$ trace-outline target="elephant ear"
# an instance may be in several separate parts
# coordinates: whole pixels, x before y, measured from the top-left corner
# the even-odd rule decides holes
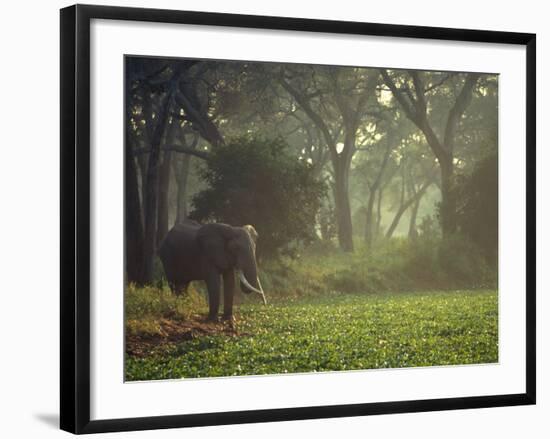
[[[231,265],[231,255],[228,250],[228,243],[237,236],[236,230],[231,226],[224,224],[206,224],[199,229],[197,236],[198,241],[201,248],[203,257],[205,258],[206,262],[214,265],[222,271],[228,269]]]

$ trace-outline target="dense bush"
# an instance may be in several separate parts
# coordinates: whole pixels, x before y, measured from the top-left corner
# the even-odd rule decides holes
[[[462,235],[456,234],[441,241],[437,254],[437,261],[441,272],[455,285],[473,288],[484,286],[488,284],[496,283],[496,274],[490,267],[481,249],[471,241]]]
[[[382,292],[497,288],[497,272],[495,267],[488,263],[482,250],[465,236],[454,235],[444,239],[437,235],[422,234],[415,241],[397,237],[377,243],[372,249],[357,244],[355,253],[341,252],[332,241],[318,240],[306,247],[295,248],[292,256],[265,259],[260,262],[259,270],[262,283],[271,300],[278,298],[312,297],[326,294],[359,293],[368,294]],[[156,282],[157,290],[168,294],[166,281],[160,271]],[[203,282],[194,282],[194,290],[206,297]],[[254,301],[254,297],[241,295],[239,300]]]
[[[457,222],[458,230],[478,246],[485,258],[491,265],[496,266],[498,253],[498,153],[494,150],[478,163],[470,174],[457,175],[454,190],[454,194],[457,200]]]
[[[247,136],[233,139],[225,145],[214,148],[200,177],[207,183],[208,188],[198,193],[193,199],[193,211],[190,216],[198,221],[216,221],[236,225],[253,224],[260,236],[259,251],[264,255],[272,256],[280,253],[285,247],[298,242],[306,243],[315,238],[315,228],[316,220],[326,189],[325,184],[316,179],[311,165],[304,161],[298,161],[288,150],[287,144],[281,139],[270,140]]]
[[[380,243],[370,250],[359,246],[353,254],[340,252],[324,244],[313,246],[305,250],[298,259],[285,258],[265,264],[261,267],[262,281],[268,292],[277,296],[307,296],[320,294],[396,292],[401,291],[440,290],[484,288],[496,288],[497,278],[496,271],[488,265],[480,249],[464,236],[454,236],[444,239],[437,237],[421,235],[415,242],[402,238],[396,238]]]

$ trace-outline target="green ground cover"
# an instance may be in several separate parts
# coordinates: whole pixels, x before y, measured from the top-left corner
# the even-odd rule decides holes
[[[184,310],[205,308],[199,293],[194,297],[176,300],[167,293],[150,290],[131,289],[127,297],[126,325],[127,342],[125,371],[127,380],[146,380],[331,371],[405,367],[492,363],[498,361],[498,296],[496,290],[436,291],[407,293],[351,294],[325,294],[315,297],[275,299],[267,306],[254,303],[244,303],[236,309],[236,329],[231,329],[221,324],[206,324],[199,315]]]

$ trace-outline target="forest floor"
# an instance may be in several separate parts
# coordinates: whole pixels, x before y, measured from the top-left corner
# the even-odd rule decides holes
[[[127,381],[330,371],[384,368],[493,363],[498,361],[498,293],[494,290],[463,291],[441,291],[408,293],[355,295],[332,295],[315,298],[274,300],[267,306],[246,303],[236,308],[236,323],[234,328],[227,324],[206,322],[201,314],[187,314],[165,311],[157,316],[148,316],[137,323],[136,316],[127,316],[125,373]]]

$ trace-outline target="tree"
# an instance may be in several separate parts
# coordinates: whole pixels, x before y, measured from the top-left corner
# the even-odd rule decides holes
[[[397,116],[386,114],[379,124],[373,124],[370,135],[364,134],[363,145],[356,149],[363,152],[358,155],[354,169],[355,173],[359,175],[359,180],[361,204],[364,204],[364,193],[368,194],[366,204],[363,210],[365,215],[364,226],[364,238],[368,249],[372,246],[374,238],[377,233],[377,227],[374,215],[374,211],[376,199],[381,200],[382,185],[390,173],[390,179],[395,170],[390,169],[396,167],[396,161],[392,154],[402,141],[401,137],[402,133],[396,121]]]
[[[273,256],[279,253],[284,247],[293,242],[308,242],[316,238],[315,223],[326,189],[325,184],[316,179],[311,165],[288,153],[288,145],[281,139],[269,140],[245,136],[233,140],[224,145],[212,150],[202,174],[203,179],[207,182],[208,188],[195,195],[192,202],[193,210],[190,215],[194,220],[223,222],[233,225],[253,224],[259,234],[259,250],[264,255]]]
[[[443,235],[452,234],[456,228],[456,202],[453,191],[454,159],[454,150],[455,136],[462,117],[472,99],[473,91],[480,76],[476,73],[470,73],[462,75],[439,73],[434,75],[416,71],[411,71],[404,73],[381,69],[380,71],[385,83],[409,119],[414,122],[423,133],[427,142],[438,161],[440,167],[442,200],[440,210]],[[453,103],[451,93],[447,98],[452,104],[448,110],[444,121],[434,128],[430,110],[429,96],[446,82],[450,80],[452,76],[459,79],[461,84]],[[426,78],[430,80],[426,86]]]
[[[153,278],[153,267],[157,241],[158,199],[160,157],[161,143],[165,130],[167,126],[169,109],[171,108],[174,91],[174,85],[171,80],[165,98],[159,102],[159,107],[156,114],[155,121],[155,125],[152,132],[151,143],[146,179],[146,189],[144,203],[144,216],[145,220],[144,237],[144,256],[143,275],[146,282],[150,283]]]
[[[126,217],[127,235],[131,248],[126,251],[133,254],[127,260],[126,272],[128,281],[140,284],[153,282],[153,263],[158,243],[166,233],[168,226],[168,193],[170,174],[171,151],[177,151],[195,155],[204,158],[200,152],[181,146],[170,144],[176,134],[182,119],[212,145],[223,144],[223,138],[209,117],[208,109],[194,84],[203,71],[197,72],[203,64],[194,60],[165,60],[161,59],[145,60],[139,57],[127,57],[126,82],[127,91],[126,120],[127,139],[125,155],[126,177],[126,204],[128,211]],[[139,179],[134,155],[138,159],[140,174]]]
[[[413,212],[412,217],[416,216],[419,204],[421,199],[427,190],[434,181],[434,176],[430,174],[426,176],[424,181],[419,187],[413,180],[409,181],[409,199],[406,198],[407,186],[407,179],[405,169],[407,168],[403,167],[402,170],[402,182],[400,200],[399,205],[392,221],[386,232],[385,238],[387,239],[391,238],[397,227],[404,213],[413,205]],[[411,225],[410,224],[409,230],[410,232]]]
[[[134,132],[131,128],[131,123],[126,123],[126,134],[127,144],[124,150],[125,160],[125,226],[126,258],[126,270],[128,281],[140,284],[144,283],[143,274],[143,228],[141,202],[139,194],[138,181],[135,159],[133,154],[135,138]],[[127,120],[131,120],[131,115],[127,114]],[[127,111],[129,114],[131,106],[127,106]],[[128,89],[127,96],[129,97]]]
[[[328,148],[332,169],[334,184],[333,189],[338,229],[338,238],[341,249],[350,252],[354,250],[350,199],[349,194],[349,176],[353,156],[357,150],[356,143],[360,128],[368,114],[367,107],[369,103],[376,99],[376,91],[379,75],[375,70],[369,69],[311,66],[287,66],[280,71],[278,78],[280,84],[294,99],[296,104],[313,123],[321,134],[325,147]]]

